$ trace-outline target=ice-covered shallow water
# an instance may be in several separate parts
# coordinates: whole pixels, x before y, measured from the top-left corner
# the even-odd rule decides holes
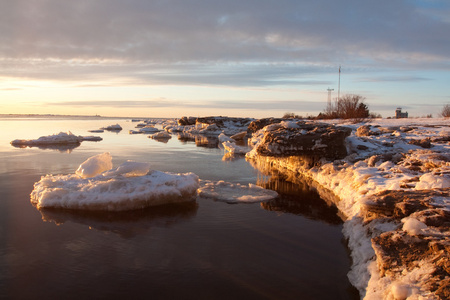
[[[216,148],[198,147],[192,142],[183,142],[174,137],[165,143],[150,139],[145,135],[129,135],[127,131],[137,124],[123,120],[92,120],[0,119],[0,155],[0,298],[21,299],[61,298],[98,298],[215,299],[245,298],[254,299],[357,299],[358,295],[350,285],[346,276],[350,267],[349,255],[341,232],[342,226],[333,209],[322,203],[316,195],[294,185],[267,180],[261,183],[261,177],[244,159],[222,161],[224,151]],[[175,173],[195,172],[202,180],[223,181],[244,184],[261,184],[278,190],[282,198],[262,204],[231,204],[200,197],[197,202],[130,212],[79,212],[47,209],[39,211],[30,202],[30,194],[36,181],[44,174],[72,174],[81,162],[92,156],[106,151],[112,153],[114,166],[130,160],[150,163],[153,169]],[[93,133],[104,138],[101,142],[83,142],[79,147],[68,149],[15,148],[8,143],[15,139],[32,139],[68,130],[77,135],[92,135],[89,131],[118,123],[125,129],[119,132]]]

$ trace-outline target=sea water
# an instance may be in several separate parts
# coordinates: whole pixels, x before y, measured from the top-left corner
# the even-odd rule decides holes
[[[307,188],[263,176],[241,157],[233,160],[224,157],[224,150],[214,147],[214,142],[198,142],[175,135],[166,143],[150,139],[145,134],[131,135],[127,132],[137,124],[126,119],[86,118],[10,118],[0,118],[0,291],[0,298],[17,299],[143,298],[164,299],[358,299],[358,294],[347,279],[350,263],[349,253],[342,235],[342,223],[334,210]],[[262,203],[232,204],[199,198],[196,202],[120,213],[84,212],[65,210],[38,210],[29,202],[34,183],[47,174],[71,174],[88,158],[102,152],[111,152],[114,167],[128,160],[150,163],[152,169],[175,173],[195,172],[201,180],[222,181],[244,184],[252,183],[275,189],[281,194],[277,200]],[[62,132],[70,131],[77,135],[95,135],[104,138],[99,142],[83,142],[77,147],[56,149],[18,148],[9,145],[13,139],[33,139]],[[88,131],[119,123],[124,129],[119,132],[92,133]]]

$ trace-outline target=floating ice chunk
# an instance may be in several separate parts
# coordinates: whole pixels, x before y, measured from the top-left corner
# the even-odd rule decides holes
[[[222,144],[225,150],[231,153],[236,154],[245,154],[251,150],[247,147],[239,146],[232,142],[226,141],[227,142],[223,142]]]
[[[61,132],[57,134],[46,136],[39,137],[38,139],[30,140],[17,139],[12,141],[11,144],[14,146],[18,146],[22,145],[27,146],[48,145],[53,144],[77,144],[84,140],[81,136],[76,136],[69,131],[67,132]]]
[[[403,230],[407,232],[411,235],[418,235],[422,233],[422,230],[424,230],[428,228],[428,226],[422,222],[412,217],[409,217],[402,219],[403,225]]]
[[[150,125],[151,126],[147,126],[143,127],[136,131],[134,130],[129,130],[129,133],[132,134],[146,134],[153,133],[161,131],[155,127]]]
[[[216,200],[231,203],[245,202],[249,203],[254,202],[258,202],[271,200],[277,197],[278,193],[272,190],[265,189],[254,184],[244,185],[237,183],[232,183],[221,181],[215,182],[209,181],[205,181],[204,185],[198,189],[199,196],[207,198],[212,198]]]
[[[110,125],[106,127],[100,128],[102,129],[110,131],[118,131],[122,130],[122,127],[118,124],[114,124],[116,125]]]
[[[31,196],[31,200],[38,208],[49,207],[89,210],[99,210],[118,211],[129,210],[170,203],[175,203],[195,200],[198,186],[198,176],[192,173],[180,174],[166,173],[158,171],[149,172],[151,164],[128,161],[112,170],[112,156],[107,152],[89,158],[78,167],[76,174],[64,175],[48,175],[41,177],[40,181],[35,183]]]
[[[130,177],[141,176],[146,175],[150,170],[150,163],[141,162],[127,161],[122,164],[118,167],[102,173],[103,176],[116,176],[121,175],[126,177]]]
[[[232,138],[228,136],[223,133],[222,133],[218,136],[219,142],[220,144],[221,142],[221,144],[225,142],[234,142],[234,138],[233,140]]]
[[[100,174],[105,171],[112,169],[112,157],[109,152],[104,152],[106,153],[96,155],[89,158],[79,166],[75,173],[79,176],[83,178],[88,178],[96,176]]]
[[[83,139],[81,140],[84,141],[99,141],[104,140],[101,137],[97,136],[84,136],[79,138]]]
[[[164,131],[160,131],[162,132],[155,133],[148,136],[150,138],[158,140],[159,139],[170,139],[172,136],[168,133]]]
[[[171,203],[194,201],[198,185],[198,176],[192,173],[180,174],[165,173],[160,171],[151,171],[148,175],[135,177],[113,176],[97,176],[93,178],[82,178],[76,175],[47,175],[42,177],[40,181],[34,184],[34,189],[31,194],[31,201],[39,208],[51,207],[84,210],[96,210],[119,211],[130,210]]]
[[[247,134],[247,131],[243,131],[241,132],[233,135],[230,137],[234,140],[243,140]]]

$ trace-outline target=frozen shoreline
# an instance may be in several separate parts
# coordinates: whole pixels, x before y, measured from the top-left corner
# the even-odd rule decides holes
[[[312,164],[306,163],[301,156],[265,155],[258,154],[274,148],[266,140],[271,130],[288,130],[292,123],[276,127],[269,125],[254,133],[252,139],[253,149],[245,156],[255,167],[269,173],[274,170],[294,176],[304,177],[325,199],[334,203],[342,213],[345,220],[343,233],[348,240],[352,253],[353,265],[349,275],[350,282],[360,291],[361,299],[376,299],[445,299],[449,292],[448,271],[444,269],[448,262],[448,247],[450,240],[450,229],[448,225],[450,174],[450,157],[449,148],[450,120],[443,119],[431,120],[405,119],[401,120],[375,120],[371,123],[359,124],[338,124],[352,129],[351,135],[345,139],[348,154],[344,159],[330,160],[320,159]],[[420,209],[398,213],[400,208],[411,204],[409,191],[424,191],[428,197],[427,203]],[[401,195],[393,205],[392,211],[397,210],[397,217],[392,212],[376,214],[379,209],[385,208],[386,202],[381,201],[375,205],[373,199],[383,199],[380,194],[389,190]],[[398,245],[403,244],[416,246],[418,240],[422,241],[426,248],[421,255],[413,257],[388,247],[391,244]],[[430,220],[439,218],[445,225],[439,226]],[[400,256],[394,261],[388,256]],[[362,129],[368,129],[366,134],[361,133]],[[365,127],[356,132],[363,124]],[[280,141],[276,143],[279,150]]]

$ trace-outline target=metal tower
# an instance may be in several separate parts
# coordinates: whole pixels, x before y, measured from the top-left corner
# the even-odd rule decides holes
[[[327,90],[328,92],[327,110],[327,112],[331,112],[331,92],[335,90],[333,89],[328,88]]]

